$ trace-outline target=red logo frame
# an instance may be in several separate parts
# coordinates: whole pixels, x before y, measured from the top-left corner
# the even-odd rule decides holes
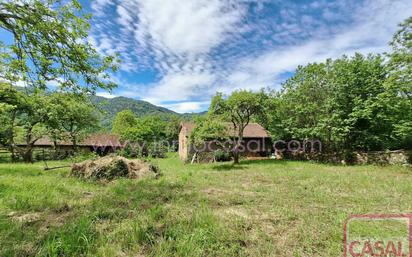
[[[370,220],[394,219],[406,219],[408,222],[408,234],[409,250],[408,257],[412,257],[412,214],[359,214],[355,215],[351,215],[345,220],[344,225],[344,236],[343,240],[344,246],[344,257],[351,257],[348,253],[348,233],[347,229],[348,223],[352,220],[357,219],[357,220],[361,219]]]

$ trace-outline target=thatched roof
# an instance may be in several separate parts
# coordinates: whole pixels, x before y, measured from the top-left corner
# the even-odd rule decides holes
[[[268,138],[271,136],[270,135],[260,124],[256,123],[249,123],[246,127],[244,131],[244,138]],[[181,125],[181,129],[184,129],[187,135],[190,135],[193,130],[196,126],[196,124],[191,122],[183,122]],[[234,125],[230,123],[226,123],[228,128],[231,132],[230,131],[231,136],[236,136],[233,126]]]

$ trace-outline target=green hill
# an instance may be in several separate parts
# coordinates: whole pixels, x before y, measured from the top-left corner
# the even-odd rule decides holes
[[[168,120],[172,117],[177,117],[183,120],[192,120],[196,117],[206,114],[206,112],[194,113],[186,113],[180,114],[166,108],[154,105],[148,102],[142,100],[138,100],[121,96],[113,98],[107,98],[94,95],[90,97],[91,101],[102,113],[102,117],[101,126],[106,129],[110,130],[112,125],[112,121],[118,112],[129,109],[138,117],[151,116],[159,116],[164,119]],[[17,90],[27,93],[28,88],[20,87],[16,87]]]
[[[190,113],[180,114],[166,108],[154,105],[148,102],[125,97],[117,97],[110,99],[104,97],[96,96],[92,96],[91,100],[103,113],[102,127],[110,129],[113,120],[116,114],[121,111],[129,109],[138,117],[149,116],[159,116],[167,120],[174,116],[180,118],[184,120],[192,120],[196,116],[204,114],[206,112],[200,113]]]

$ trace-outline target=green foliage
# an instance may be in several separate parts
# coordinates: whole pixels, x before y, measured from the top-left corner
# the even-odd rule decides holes
[[[412,17],[401,24],[401,29],[395,34],[391,45],[394,50],[385,56],[375,55],[364,56],[360,54],[350,57],[345,56],[336,60],[328,60],[323,63],[316,63],[298,67],[295,74],[283,84],[281,92],[267,91],[264,106],[265,110],[263,114],[258,116],[257,120],[268,129],[276,140],[307,139],[318,139],[322,141],[323,149],[329,152],[340,153],[350,159],[354,150],[380,150],[406,148],[412,148],[412,21]]]
[[[211,140],[223,141],[230,138],[227,129],[227,125],[221,120],[215,117],[209,115],[207,116],[197,118],[195,123],[196,125],[192,131],[190,135],[190,140],[189,138],[191,144],[200,145],[204,144],[206,141]]]
[[[97,88],[112,89],[115,85],[109,81],[108,71],[114,71],[118,68],[112,64],[118,60],[113,56],[102,57],[87,41],[90,15],[83,13],[81,6],[77,0],[66,1],[54,0],[45,1],[39,0],[31,1],[1,1],[0,6],[0,28],[10,33],[14,42],[8,45],[0,41],[1,50],[0,55],[0,68],[1,76],[8,81],[24,81],[36,88],[45,89],[49,81],[57,83],[62,90],[95,92]]]
[[[175,119],[181,119],[181,115],[162,107],[156,106],[150,103],[140,100],[133,99],[124,97],[116,97],[111,99],[107,99],[102,97],[96,96],[91,96],[91,100],[96,106],[99,109],[105,114],[102,120],[102,126],[108,129],[112,129],[112,125],[116,115],[120,112],[126,110],[131,110],[135,116],[141,118],[147,116],[157,116],[166,121],[172,121]]]
[[[215,151],[214,153],[214,157],[215,161],[219,162],[230,161],[231,158],[229,153],[228,153],[224,151],[219,149],[220,150]]]
[[[210,108],[209,109],[209,114],[213,116],[219,116],[228,121],[232,122],[236,126],[243,132],[244,127],[248,124],[253,116],[258,114],[262,111],[262,107],[263,95],[260,93],[255,93],[250,91],[244,90],[233,91],[233,93],[225,99],[221,93],[217,93],[212,99]]]
[[[392,114],[391,121],[394,125],[394,138],[400,142],[401,142],[400,147],[411,147],[412,143],[412,17],[409,17],[404,23],[400,24],[401,29],[396,33],[391,43],[392,51],[389,55],[389,64],[388,62],[389,77],[385,85],[386,89],[385,93],[381,97],[382,104],[386,106]]]
[[[17,114],[22,108],[21,104],[23,95],[10,85],[5,83],[0,82],[0,122],[3,126],[0,126],[0,145],[9,146],[13,144],[13,140],[15,131],[14,126],[15,118]]]
[[[380,56],[363,56],[357,53],[353,58],[343,57],[334,61],[330,60],[320,64],[310,64],[304,67],[299,67],[295,75],[285,83],[280,94],[271,94],[272,102],[277,104],[277,108],[270,120],[269,128],[273,134],[285,140],[294,139],[317,139],[321,140],[325,149],[332,151],[353,150],[379,150],[389,145],[391,141],[390,135],[393,128],[387,120],[388,116],[380,104],[379,97],[385,90],[384,84],[387,74],[383,60]]]
[[[149,142],[159,140],[166,139],[166,135],[165,131],[166,127],[166,122],[155,116],[147,116],[147,117],[136,119],[136,123],[135,126],[125,129],[121,135],[123,139],[138,142]]]
[[[54,140],[60,140],[67,139],[72,142],[73,146],[76,147],[76,144],[90,132],[98,127],[98,123],[100,118],[98,113],[93,106],[84,95],[78,95],[66,93],[54,93],[49,96],[49,102],[48,104],[49,108],[47,125],[49,130],[49,136]]]
[[[149,156],[157,158],[163,158],[166,152],[173,149],[169,149],[175,139],[177,139],[178,133],[177,119],[171,122],[167,122],[157,116],[147,116],[140,118],[136,117],[131,110],[128,110],[117,113],[113,126],[113,131],[119,135],[123,141],[127,142],[126,148],[121,150],[120,154],[127,157],[145,156]]]
[[[121,135],[127,130],[132,128],[132,127],[136,126],[137,122],[136,117],[132,111],[130,110],[124,110],[118,113],[117,113],[114,119],[112,128],[112,132]]]
[[[87,98],[80,95],[65,93],[56,93],[48,94],[43,91],[35,91],[32,93],[26,93],[19,91],[7,84],[0,84],[0,97],[5,100],[0,111],[0,119],[5,123],[0,130],[0,142],[9,149],[14,159],[18,153],[28,162],[32,162],[32,153],[35,143],[41,138],[47,135],[56,143],[61,140],[70,140],[75,146],[77,141],[81,139],[85,134],[97,126],[98,121],[98,117],[94,108],[87,100]],[[25,147],[16,147],[17,143],[24,143]]]
[[[262,113],[265,96],[262,92],[256,93],[245,90],[239,90],[234,92],[225,99],[221,93],[217,93],[213,98],[209,110],[209,115],[222,118],[222,119],[230,122],[233,126],[236,144],[233,151],[234,163],[239,163],[239,157],[238,146],[239,148],[243,139],[243,133],[245,128],[254,117]]]
[[[229,155],[224,152],[229,145],[226,144],[230,138],[228,129],[227,122],[224,122],[217,117],[215,117],[208,115],[196,119],[195,126],[192,131],[189,138],[189,147],[195,146],[196,153],[194,157],[198,162],[204,160],[209,160],[213,156],[215,160],[219,161],[223,161],[224,156]],[[197,149],[203,149],[207,151],[197,151]],[[222,155],[218,153],[223,152]],[[210,149],[206,149],[207,146]]]

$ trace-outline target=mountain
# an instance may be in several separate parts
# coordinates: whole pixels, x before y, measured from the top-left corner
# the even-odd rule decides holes
[[[118,112],[129,109],[138,117],[149,116],[159,116],[167,121],[173,117],[176,117],[183,120],[189,121],[195,119],[195,117],[204,115],[208,112],[192,113],[186,113],[180,114],[166,108],[154,105],[148,102],[120,96],[121,97],[109,98],[102,97],[100,96],[93,95],[89,97],[91,101],[102,113],[102,117],[101,126],[106,129],[110,130],[112,125],[112,121]],[[20,91],[27,93],[29,89],[24,87],[20,87],[16,86],[15,88]]]
[[[103,113],[102,127],[110,129],[113,120],[117,113],[124,110],[130,109],[137,117],[150,116],[159,116],[165,119],[169,119],[172,117],[177,117],[186,120],[193,120],[197,116],[205,114],[207,112],[199,113],[190,113],[180,114],[166,108],[154,105],[148,102],[125,97],[116,97],[111,99],[99,96],[91,96],[91,100]]]
[[[92,102],[97,105],[104,111],[111,116],[113,116],[117,113],[123,110],[128,109],[132,110],[138,117],[149,115],[153,115],[172,114],[179,115],[173,111],[166,108],[157,106],[145,101],[132,99],[133,98],[121,97],[123,96],[112,98],[110,99],[98,96],[92,96],[91,99]]]

